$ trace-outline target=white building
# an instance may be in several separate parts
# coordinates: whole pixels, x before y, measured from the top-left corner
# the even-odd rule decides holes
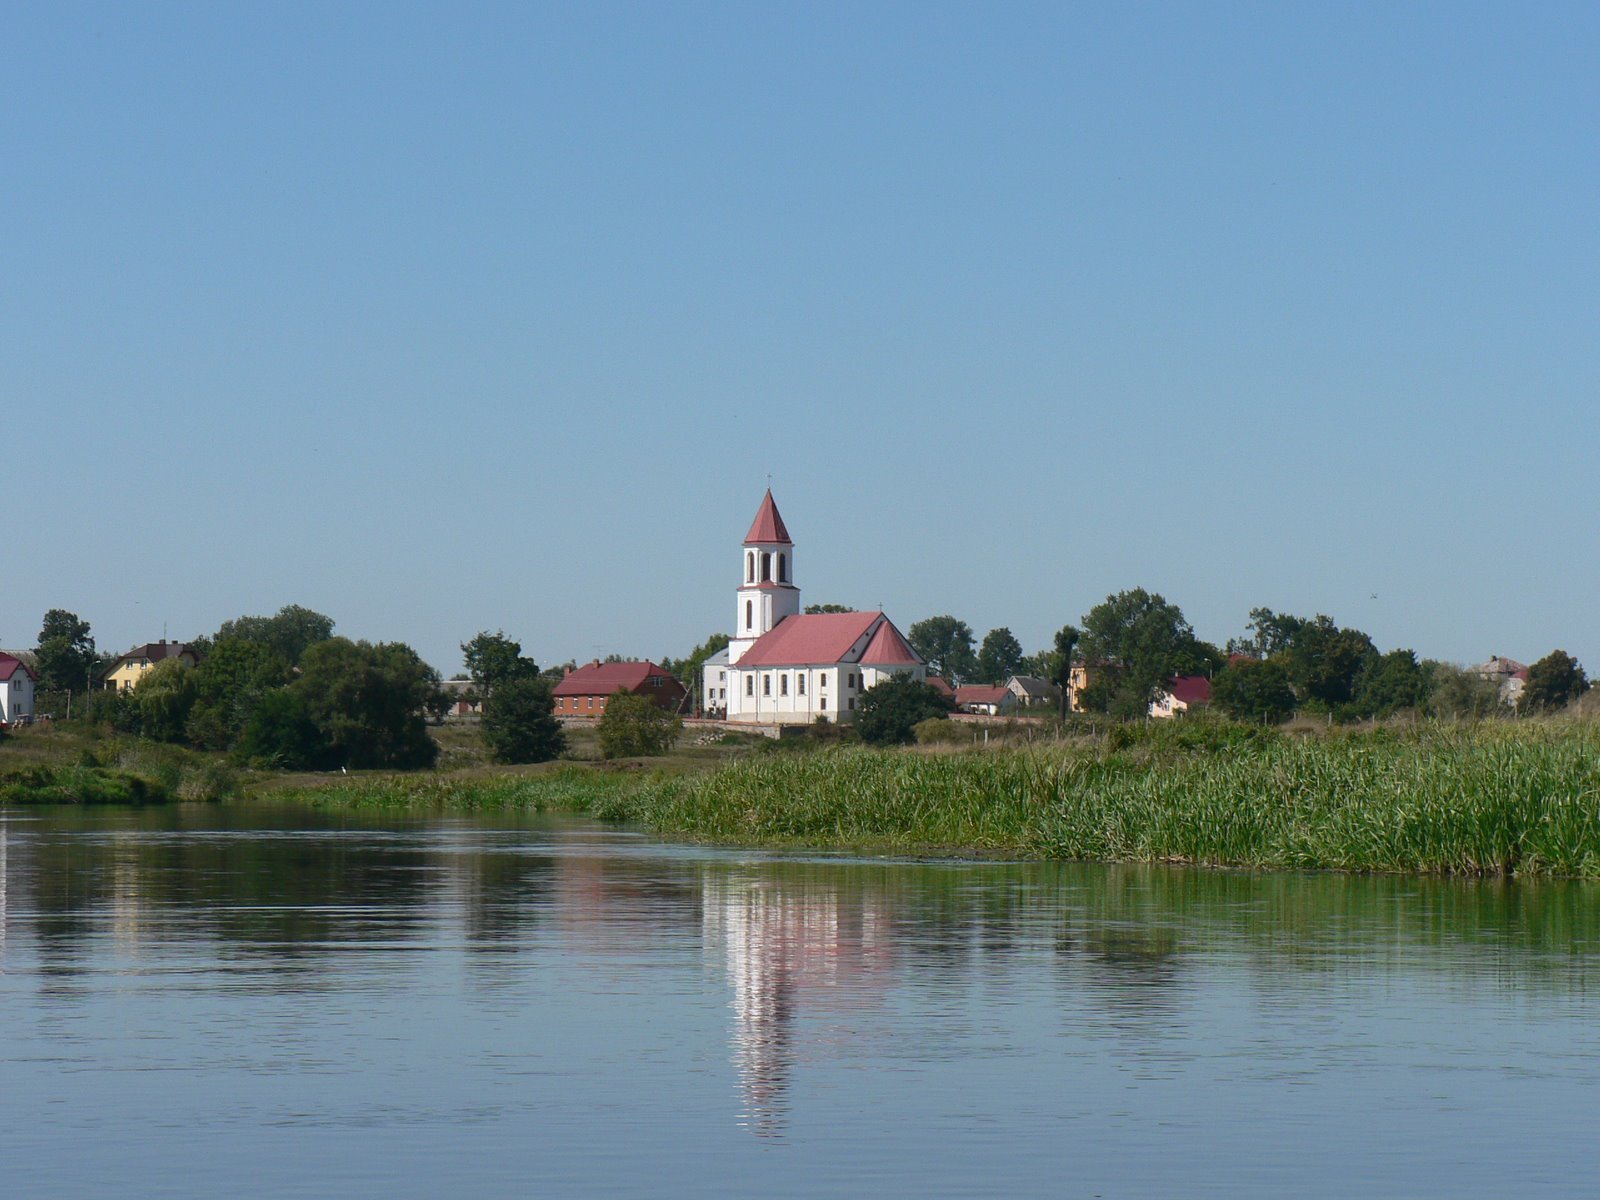
[[[713,674],[718,675],[716,703],[730,721],[783,724],[851,720],[860,695],[878,682],[902,674],[918,680],[926,679],[926,666],[884,612],[802,614],[799,589],[795,583],[793,544],[769,489],[743,544],[734,636],[729,643],[725,685],[720,678],[724,667],[708,665],[706,687],[709,696]]]
[[[0,651],[0,724],[10,725],[31,720],[34,713],[34,687],[36,680],[32,669],[18,657]]]

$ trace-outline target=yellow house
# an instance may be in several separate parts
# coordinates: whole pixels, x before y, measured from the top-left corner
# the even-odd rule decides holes
[[[192,646],[184,643],[163,641],[138,646],[120,656],[102,676],[105,687],[115,690],[131,690],[146,671],[159,662],[171,658],[178,658],[192,668],[198,661],[198,655]]]

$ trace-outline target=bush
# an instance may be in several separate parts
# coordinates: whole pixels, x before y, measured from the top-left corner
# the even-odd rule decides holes
[[[605,710],[599,722],[598,732],[602,756],[607,759],[628,756],[648,756],[664,754],[670,749],[681,730],[682,722],[677,715],[666,711],[646,697],[634,695],[620,690],[608,698]]]
[[[920,722],[947,716],[952,706],[949,700],[927,683],[900,676],[880,682],[865,692],[858,703],[855,725],[864,742],[878,745],[911,743],[916,738],[915,729]]]
[[[923,745],[972,745],[976,739],[976,732],[972,727],[950,720],[946,715],[928,718],[915,725],[913,730],[916,742]]]
[[[500,683],[486,703],[480,727],[481,736],[493,760],[504,763],[538,763],[555,759],[565,750],[566,742],[564,732],[553,714],[553,700],[549,681],[534,677],[511,679]]]
[[[281,690],[267,693],[257,704],[240,737],[237,749],[239,757],[251,762],[287,770],[321,769],[332,764],[330,746],[312,718],[304,701],[293,691]]]

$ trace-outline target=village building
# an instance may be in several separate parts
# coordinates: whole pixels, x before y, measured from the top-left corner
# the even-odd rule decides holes
[[[558,717],[598,717],[604,714],[607,700],[620,691],[644,696],[667,711],[678,712],[688,694],[684,686],[659,665],[649,661],[601,663],[597,661],[569,671],[553,689],[554,715]]]
[[[998,716],[1015,708],[1017,699],[1007,687],[999,685],[961,685],[954,688],[954,699],[958,711],[975,715]]]
[[[727,647],[727,667],[707,665],[707,690],[713,673],[718,673],[716,702],[728,721],[773,724],[794,724],[852,720],[861,694],[881,681],[902,675],[918,680],[926,679],[926,666],[891,620],[882,611],[802,614],[794,567],[794,544],[768,489],[742,545],[734,636]]]
[[[132,690],[141,677],[157,663],[176,657],[190,667],[196,666],[200,658],[194,647],[184,643],[164,640],[135,647],[117,658],[101,677],[105,686],[113,690]]]
[[[34,695],[37,678],[31,667],[17,656],[0,651],[0,725],[26,724],[32,720],[34,713]]]
[[[1514,708],[1519,702],[1529,676],[1529,668],[1526,664],[1501,656],[1496,655],[1486,662],[1470,669],[1481,678],[1497,685],[1500,702]]]
[[[1054,706],[1058,703],[1058,692],[1054,685],[1048,680],[1039,677],[1023,675],[1014,675],[1005,681],[1004,686],[1013,696],[1017,705],[1021,707]]]
[[[1153,718],[1173,718],[1194,708],[1209,704],[1212,690],[1211,681],[1203,676],[1184,676],[1170,679],[1166,688],[1157,692],[1149,707],[1149,716]]]
[[[707,717],[720,718],[725,714],[727,706],[727,674],[729,659],[728,649],[724,647],[705,660],[702,671],[702,711]]]

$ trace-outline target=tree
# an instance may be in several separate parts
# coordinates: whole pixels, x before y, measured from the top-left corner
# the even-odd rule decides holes
[[[986,635],[978,655],[976,667],[976,677],[981,682],[993,685],[1000,684],[1013,675],[1017,674],[1023,662],[1024,654],[1021,645],[1007,627],[997,627]]]
[[[1408,649],[1397,649],[1384,654],[1372,654],[1366,660],[1357,679],[1353,707],[1362,716],[1381,717],[1408,710],[1421,710],[1426,706],[1433,684],[1433,674],[1419,662],[1414,652]]]
[[[534,660],[522,656],[520,642],[507,637],[502,630],[491,634],[483,630],[461,646],[468,675],[485,700],[492,698],[496,688],[507,681],[537,677],[540,672]]]
[[[1284,654],[1291,681],[1302,697],[1314,700],[1331,712],[1349,704],[1354,698],[1358,678],[1370,658],[1378,653],[1368,634],[1355,629],[1341,629],[1326,615],[1318,614],[1313,620],[1300,622]]]
[[[247,760],[285,770],[313,770],[338,765],[328,741],[313,719],[305,701],[297,692],[288,688],[266,693],[255,707],[243,729],[237,747],[238,754]]]
[[[599,741],[603,757],[609,759],[626,756],[650,756],[664,754],[670,749],[682,728],[682,721],[676,714],[666,711],[648,698],[619,689],[616,693],[607,698],[605,709],[598,724]]]
[[[906,744],[915,740],[915,726],[931,718],[948,717],[952,707],[950,701],[929,684],[902,675],[881,681],[863,693],[857,704],[855,723],[862,740],[875,745]]]
[[[1060,714],[1064,720],[1068,712],[1071,700],[1071,676],[1077,645],[1080,639],[1080,631],[1072,625],[1065,625],[1057,632],[1054,639],[1050,678],[1059,690]]]
[[[1286,614],[1278,614],[1266,606],[1250,610],[1250,621],[1246,627],[1250,637],[1230,639],[1226,648],[1228,654],[1244,654],[1260,661],[1288,650],[1298,632],[1306,623],[1303,619]]]
[[[1110,595],[1083,617],[1083,655],[1103,673],[1104,685],[1089,700],[1120,716],[1143,716],[1155,694],[1174,676],[1207,674],[1221,664],[1218,651],[1199,640],[1179,608],[1158,595],[1137,588]]]
[[[909,643],[926,664],[930,673],[941,676],[954,686],[969,681],[976,670],[972,631],[966,623],[948,615],[927,618],[912,625],[907,635]]]
[[[39,691],[82,691],[88,687],[97,661],[94,638],[90,635],[90,623],[81,619],[74,613],[61,609],[51,609],[44,616],[36,650],[36,666]]]
[[[217,642],[230,637],[269,645],[292,665],[299,665],[309,647],[330,639],[334,625],[333,619],[302,606],[292,604],[283,607],[274,616],[243,616],[223,623],[212,640]]]
[[[305,653],[300,676],[290,688],[304,703],[306,712],[327,744],[329,761],[334,765],[362,768],[386,767],[407,768],[432,766],[439,748],[428,734],[425,719],[427,713],[441,710],[447,702],[439,688],[439,675],[403,643],[371,643],[338,637],[313,644]]]
[[[1247,657],[1231,664],[1219,672],[1213,680],[1212,703],[1228,715],[1237,719],[1267,723],[1281,723],[1293,714],[1295,707],[1295,695],[1290,685],[1286,669],[1280,660],[1253,661]]]
[[[553,699],[549,682],[536,677],[522,677],[508,680],[500,684],[485,704],[480,731],[492,758],[501,763],[537,763],[555,759],[565,750],[566,742],[562,727],[553,714]]]
[[[682,659],[662,658],[661,665],[666,672],[684,684],[689,690],[691,698],[697,700],[704,695],[702,684],[703,665],[710,657],[727,647],[730,640],[729,634],[714,633]]]
[[[830,603],[825,603],[805,606],[804,613],[808,615],[845,613],[855,611],[848,606]]]
[[[140,735],[154,740],[168,742],[183,741],[188,717],[197,697],[193,669],[179,658],[170,658],[157,663],[141,676],[133,691],[133,700]]]
[[[1434,663],[1432,667],[1429,708],[1435,716],[1481,718],[1504,714],[1506,710],[1498,681],[1482,676],[1475,671],[1444,663]]]
[[[1529,666],[1529,675],[1518,703],[1519,711],[1535,713],[1558,711],[1587,692],[1590,686],[1584,670],[1574,657],[1562,650],[1556,650]]]
[[[230,637],[214,641],[193,674],[197,698],[188,718],[186,732],[189,742],[210,749],[224,749],[235,745],[259,702],[269,693],[289,684],[293,673],[287,660],[276,650],[266,644]]]

